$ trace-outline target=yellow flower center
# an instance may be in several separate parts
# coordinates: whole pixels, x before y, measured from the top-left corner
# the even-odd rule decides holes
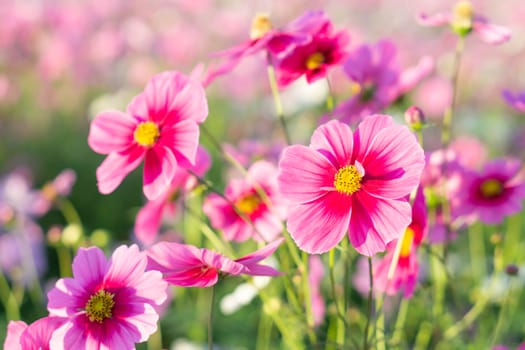
[[[235,202],[235,206],[236,206],[238,210],[244,214],[249,215],[253,213],[259,206],[261,202],[261,201],[260,197],[256,194],[255,193],[251,193],[242,197]]]
[[[473,17],[474,15],[473,7],[470,1],[460,1],[454,6],[453,13],[453,19],[451,24],[454,30],[459,34],[464,36],[470,32],[472,28]]]
[[[102,289],[96,293],[91,296],[86,304],[85,309],[86,313],[88,317],[91,322],[95,322],[102,323],[102,321],[112,316],[112,311],[115,304],[114,299],[114,294],[107,292]]]
[[[483,197],[488,198],[493,198],[499,196],[503,191],[503,185],[500,180],[494,179],[488,179],[483,181],[480,185],[480,191]]]
[[[320,52],[316,52],[308,56],[308,57],[305,64],[307,69],[312,70],[314,70],[320,68],[325,61],[325,56]]]
[[[339,169],[334,178],[334,186],[338,192],[343,194],[350,195],[359,190],[361,186],[361,181],[362,177],[355,165],[348,165]]]
[[[253,18],[250,33],[250,38],[253,40],[258,39],[264,36],[267,32],[271,30],[272,24],[267,13],[259,13]]]
[[[412,247],[414,236],[415,235],[414,230],[409,227],[407,227],[404,234],[401,246],[400,255],[400,257],[406,257],[410,255]]]
[[[154,145],[160,136],[160,132],[158,127],[155,123],[151,121],[141,122],[136,128],[134,132],[134,140],[140,145],[146,147],[150,147]]]
[[[362,85],[360,83],[356,82],[352,82],[350,86],[350,92],[352,96],[360,94],[362,90]]]

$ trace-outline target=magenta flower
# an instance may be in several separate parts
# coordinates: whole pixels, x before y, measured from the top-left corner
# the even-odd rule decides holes
[[[253,238],[258,241],[273,241],[279,236],[283,228],[282,223],[286,216],[287,203],[282,197],[277,186],[277,169],[271,163],[264,161],[258,161],[249,168],[245,179],[234,179],[229,182],[225,190],[225,198],[213,193],[208,196],[203,205],[203,210],[209,218],[213,227],[222,230],[226,240],[243,241]],[[244,214],[253,224],[252,225],[237,212]],[[262,198],[258,189],[266,193],[266,198]]]
[[[137,239],[144,245],[149,245],[155,242],[158,236],[159,230],[164,216],[174,216],[176,209],[176,204],[174,200],[182,193],[191,191],[196,185],[197,181],[193,175],[188,170],[181,167],[177,167],[169,189],[161,194],[157,199],[148,201],[137,213],[134,230]],[[197,151],[196,161],[194,166],[190,166],[189,170],[199,176],[202,176],[209,168],[211,164],[211,158],[204,148],[199,147]]]
[[[259,262],[272,254],[282,242],[282,238],[269,244],[263,248],[249,255],[236,260],[232,260],[220,254],[210,250],[189,245],[171,242],[161,242],[156,244],[148,249],[148,269],[160,271],[164,275],[164,279],[169,283],[177,286],[188,287],[208,287],[217,283],[220,274],[235,275],[245,274],[255,276],[275,276],[281,273],[269,266],[259,264]]]
[[[54,331],[65,323],[66,319],[58,317],[44,317],[34,322],[28,326],[24,321],[10,321],[8,327],[7,335],[4,344],[4,349],[15,350],[50,350],[49,342]]]
[[[185,167],[195,163],[199,136],[198,124],[204,121],[207,116],[208,109],[204,90],[200,84],[177,72],[172,71],[159,74],[153,77],[146,86],[143,92],[135,97],[127,107],[127,112],[111,111],[102,112],[96,116],[91,125],[88,140],[89,145],[95,152],[108,155],[97,170],[98,189],[101,193],[108,194],[115,190],[127,175],[144,160],[144,193],[148,199],[152,200],[157,198],[168,189],[179,165]]]
[[[514,94],[510,91],[508,90],[504,90],[502,94],[506,103],[518,111],[521,112],[525,113],[525,92],[518,93]]]
[[[381,112],[401,96],[416,86],[424,77],[430,73],[434,66],[432,58],[423,57],[417,65],[403,71],[397,59],[397,48],[391,40],[382,40],[374,45],[362,45],[353,50],[344,61],[343,69],[348,78],[352,81],[351,90],[353,94],[348,100],[341,103],[332,114],[343,122],[357,121],[368,115]]]
[[[454,31],[461,36],[465,36],[472,32],[476,33],[484,42],[496,45],[501,44],[507,41],[511,38],[511,33],[509,29],[505,27],[489,23],[486,18],[475,14],[473,7],[470,1],[463,0],[456,3],[451,13],[438,13],[430,16],[422,12],[418,18],[420,24],[428,26],[435,26],[450,25]]]
[[[424,164],[424,153],[412,133],[406,127],[395,124],[390,116],[382,115],[374,115],[364,119],[353,134],[348,125],[335,121],[329,122],[317,128],[312,136],[310,146],[295,145],[285,148],[280,162],[278,181],[281,192],[292,204],[288,215],[287,228],[299,248],[309,253],[323,253],[335,247],[348,231],[351,244],[362,254],[370,256],[385,249],[387,243],[399,237],[411,221],[411,209],[407,199],[409,194],[417,187]]]
[[[461,178],[458,186],[459,190],[450,198],[453,211],[458,216],[472,216],[482,222],[489,224],[497,224],[502,222],[505,217],[519,212],[522,207],[522,203],[525,198],[525,183],[521,172],[521,163],[515,159],[497,159],[486,163],[483,169],[479,173],[468,169]]]
[[[167,297],[167,285],[158,271],[146,271],[147,257],[145,253],[140,251],[136,245],[118,247],[108,261],[98,247],[80,248],[73,262],[73,278],[61,278],[48,294],[48,309],[51,316],[66,317],[67,321],[53,333],[50,343],[51,349],[134,349],[134,344],[147,340],[150,335],[156,331],[159,317],[156,309]]]

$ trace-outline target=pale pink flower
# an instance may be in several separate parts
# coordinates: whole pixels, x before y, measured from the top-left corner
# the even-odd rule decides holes
[[[163,216],[174,217],[176,210],[176,200],[180,194],[190,192],[197,184],[197,180],[188,170],[181,167],[177,167],[171,184],[168,190],[164,192],[156,199],[148,201],[138,212],[136,217],[134,229],[136,237],[143,245],[150,245],[156,241],[162,222]],[[197,153],[195,165],[188,167],[190,171],[198,176],[203,176],[209,168],[211,164],[211,158],[205,149],[199,146]]]
[[[187,167],[195,162],[199,136],[199,124],[207,118],[208,108],[203,87],[198,83],[177,72],[170,71],[159,74],[151,79],[143,92],[135,97],[128,106],[127,112],[108,111],[98,114],[91,124],[88,140],[89,145],[95,152],[108,155],[97,170],[98,189],[101,193],[108,194],[115,190],[127,175],[144,160],[144,193],[149,200],[157,199],[162,193],[168,190],[178,167]]]
[[[257,161],[248,170],[245,178],[230,180],[225,190],[224,198],[214,193],[210,194],[204,201],[203,210],[210,220],[213,227],[222,230],[226,240],[243,241],[251,238],[260,241],[272,241],[280,235],[283,227],[282,223],[285,218],[287,204],[281,195],[277,187],[277,168],[267,161]],[[263,197],[260,191],[265,192]],[[238,212],[242,213],[245,217],[241,216]]]
[[[370,256],[385,249],[387,243],[399,237],[409,224],[412,216],[408,196],[418,186],[424,163],[424,154],[415,137],[405,126],[396,125],[390,116],[382,115],[374,115],[364,119],[353,134],[349,126],[338,121],[331,121],[317,128],[311,139],[310,146],[295,145],[287,147],[283,152],[279,166],[278,182],[281,192],[291,203],[287,224],[288,230],[300,249],[310,253],[323,253],[335,247],[348,232],[351,244],[362,254]]]
[[[514,95],[511,91],[507,90],[503,90],[502,94],[506,103],[515,109],[520,112],[525,113],[525,92],[515,93]]]
[[[73,278],[61,278],[48,294],[48,308],[50,315],[67,318],[66,322],[53,333],[50,343],[51,349],[134,349],[134,344],[146,341],[150,335],[156,331],[159,318],[157,309],[167,297],[167,285],[158,271],[146,271],[147,257],[145,253],[140,251],[136,245],[118,247],[113,253],[110,259],[106,259],[102,250],[96,247],[80,248],[73,262]]]
[[[446,12],[429,15],[421,13],[418,18],[419,24],[427,26],[440,26],[447,25],[451,26],[453,30],[461,36],[465,36],[472,32],[476,33],[484,42],[495,45],[504,43],[511,38],[511,33],[508,28],[490,23],[485,17],[476,14],[470,1],[466,0],[458,1],[451,12]]]
[[[520,212],[525,195],[525,183],[520,173],[522,165],[518,159],[498,159],[487,162],[481,171],[477,172],[472,170],[467,170],[459,180],[458,189],[454,196],[450,196],[451,206],[456,216],[469,216],[473,215],[476,219],[484,223],[491,224],[497,224],[502,222],[505,217]]]
[[[29,325],[22,321],[11,321],[9,322],[7,334],[4,345],[4,349],[15,350],[50,350],[49,342],[54,331],[65,323],[66,319],[59,317],[45,317],[35,321]]]
[[[324,275],[324,269],[322,261],[320,257],[321,256],[313,255],[309,257],[308,264],[309,266],[308,283],[310,287],[310,295],[312,311],[315,326],[321,325],[324,319],[326,312],[325,301],[322,294],[321,285],[322,279]]]
[[[282,238],[269,244],[263,248],[249,255],[236,260],[233,260],[213,251],[204,248],[200,248],[190,245],[171,242],[161,242],[154,245],[148,249],[148,269],[160,271],[164,275],[164,279],[169,283],[177,286],[188,287],[208,287],[217,283],[220,274],[233,275],[238,275],[243,274],[255,276],[275,276],[281,273],[269,266],[259,264],[259,262],[272,254],[282,242]]]

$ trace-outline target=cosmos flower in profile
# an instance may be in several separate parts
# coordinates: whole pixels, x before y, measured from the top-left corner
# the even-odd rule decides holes
[[[144,160],[143,190],[146,197],[151,200],[156,199],[169,188],[178,167],[187,167],[195,162],[199,140],[199,123],[204,121],[208,113],[208,108],[204,90],[201,84],[177,72],[169,71],[155,75],[148,83],[143,92],[136,96],[128,106],[126,112],[114,111],[105,111],[97,115],[91,124],[88,139],[89,146],[97,153],[108,155],[96,171],[99,191],[104,194],[112,193],[130,172],[136,168]]]
[[[145,253],[140,251],[136,245],[129,246],[119,246],[108,261],[105,257],[102,250],[96,247],[80,248],[73,262],[73,278],[61,278],[48,294],[48,310],[50,315],[65,318],[65,323],[54,331],[50,341],[50,349],[135,349],[134,344],[146,341],[150,335],[156,331],[159,317],[157,309],[167,298],[167,285],[159,271],[146,271],[147,257]]]
[[[350,241],[357,251],[364,255],[371,256],[386,249],[386,244],[400,236],[411,222],[412,214],[408,196],[418,186],[424,163],[424,154],[414,135],[404,126],[396,125],[389,115],[375,115],[365,118],[354,132],[345,124],[334,120],[320,126],[314,132],[309,146],[295,145],[287,147],[283,152],[279,165],[278,183],[281,192],[290,202],[287,224],[287,229],[301,250],[314,254],[323,253],[335,247],[348,232]]]

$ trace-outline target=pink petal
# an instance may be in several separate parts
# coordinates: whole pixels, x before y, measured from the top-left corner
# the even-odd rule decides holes
[[[374,115],[367,117],[361,122],[357,128],[354,133],[354,146],[353,159],[363,160],[365,154],[370,147],[376,135],[379,131],[392,125],[394,125],[394,122],[390,116],[386,115]]]
[[[423,56],[425,57],[421,58],[417,65],[404,70],[400,76],[399,80],[398,95],[402,95],[412,89],[425,77],[429,75],[434,68],[434,61],[432,57],[428,56]]]
[[[23,349],[47,349],[52,335],[55,330],[64,324],[67,320],[67,318],[53,317],[44,317],[33,322],[24,332],[21,337],[21,344]],[[5,349],[11,349],[10,347]]]
[[[140,242],[145,245],[149,245],[155,242],[157,238],[165,206],[167,200],[165,196],[161,195],[158,199],[152,201],[148,201],[139,211],[137,214],[134,227],[135,235]]]
[[[158,146],[151,149],[146,153],[144,167],[143,190],[146,197],[150,200],[154,200],[167,193],[168,192],[177,167],[177,162],[171,150],[165,147]]]
[[[87,349],[87,343],[88,333],[84,331],[83,327],[84,325],[78,318],[80,317],[75,317],[70,322],[66,322],[63,326],[59,327],[52,335],[49,345],[51,349]]]
[[[144,273],[147,263],[147,257],[145,253],[140,252],[137,245],[128,246],[122,245],[115,249],[109,262],[109,266],[104,278],[104,285],[116,288],[134,284],[133,281]]]
[[[179,163],[184,164],[183,160],[194,166],[195,164],[199,142],[199,130],[198,126],[194,121],[188,120],[182,120],[163,132],[163,134],[159,144],[170,149],[173,153]]]
[[[451,19],[451,15],[448,13],[439,13],[432,15],[428,15],[424,13],[421,13],[417,18],[417,20],[420,25],[429,26],[441,26],[450,23]]]
[[[97,169],[96,174],[99,192],[103,194],[108,194],[112,192],[117,188],[127,175],[139,165],[144,155],[144,149],[140,147],[133,147],[124,153],[110,153]]]
[[[326,194],[326,188],[333,188],[334,177],[337,170],[329,161],[318,152],[301,145],[295,145],[284,148],[279,165],[279,170],[278,181],[279,189],[283,196],[292,202],[301,203],[309,202],[318,199]]]
[[[23,350],[20,341],[21,336],[28,326],[25,322],[21,321],[9,321],[7,329],[7,334],[4,343],[4,349],[17,350]]]
[[[352,214],[352,207],[351,200],[335,192],[329,192],[323,197],[319,198],[312,202],[291,207],[287,223],[287,228],[295,242],[301,250],[305,251],[311,254],[318,254],[326,252],[336,246],[344,236],[349,226],[350,218]]]
[[[117,111],[106,111],[97,115],[90,125],[90,129],[88,137],[88,144],[95,152],[103,154],[108,154],[112,152],[119,152],[124,150],[133,144],[133,135],[137,122],[134,118],[125,113]]]
[[[369,72],[372,65],[372,51],[369,45],[360,45],[357,49],[350,53],[343,65],[344,72],[353,80],[360,82],[365,82],[365,75]]]
[[[88,248],[80,248],[77,253],[73,261],[72,268],[74,279],[81,285],[88,289],[92,286],[100,283],[102,280],[107,270],[107,260],[102,250],[97,247],[90,247]]]
[[[189,79],[183,82],[183,84],[176,94],[174,98],[170,100],[169,110],[170,110],[169,118],[165,122],[169,124],[175,123],[181,120],[193,120],[194,122],[201,123],[205,120],[208,115],[208,107],[205,92],[203,86],[195,80]],[[174,76],[173,80],[181,79],[180,76]]]
[[[483,19],[477,18],[473,23],[473,31],[480,35],[481,39],[487,43],[496,45],[504,43],[511,39],[511,31],[506,27],[492,24]]]
[[[159,315],[152,305],[145,303],[141,303],[136,306],[138,306],[138,310],[134,312],[133,316],[122,319],[116,320],[117,324],[111,329],[111,336],[107,339],[108,345],[108,349],[124,349],[126,350],[134,348],[134,343],[144,342],[157,330],[158,326]]]
[[[255,264],[273,254],[283,241],[284,239],[281,238],[273,242],[268,244],[264,247],[248,255],[241,258],[234,260],[237,262],[241,263],[246,266],[251,266],[249,265]]]
[[[310,147],[321,153],[330,160],[331,160],[336,168],[349,164],[351,160],[353,148],[353,135],[349,126],[338,121],[334,120],[320,126],[320,127],[315,130],[311,138]]]

